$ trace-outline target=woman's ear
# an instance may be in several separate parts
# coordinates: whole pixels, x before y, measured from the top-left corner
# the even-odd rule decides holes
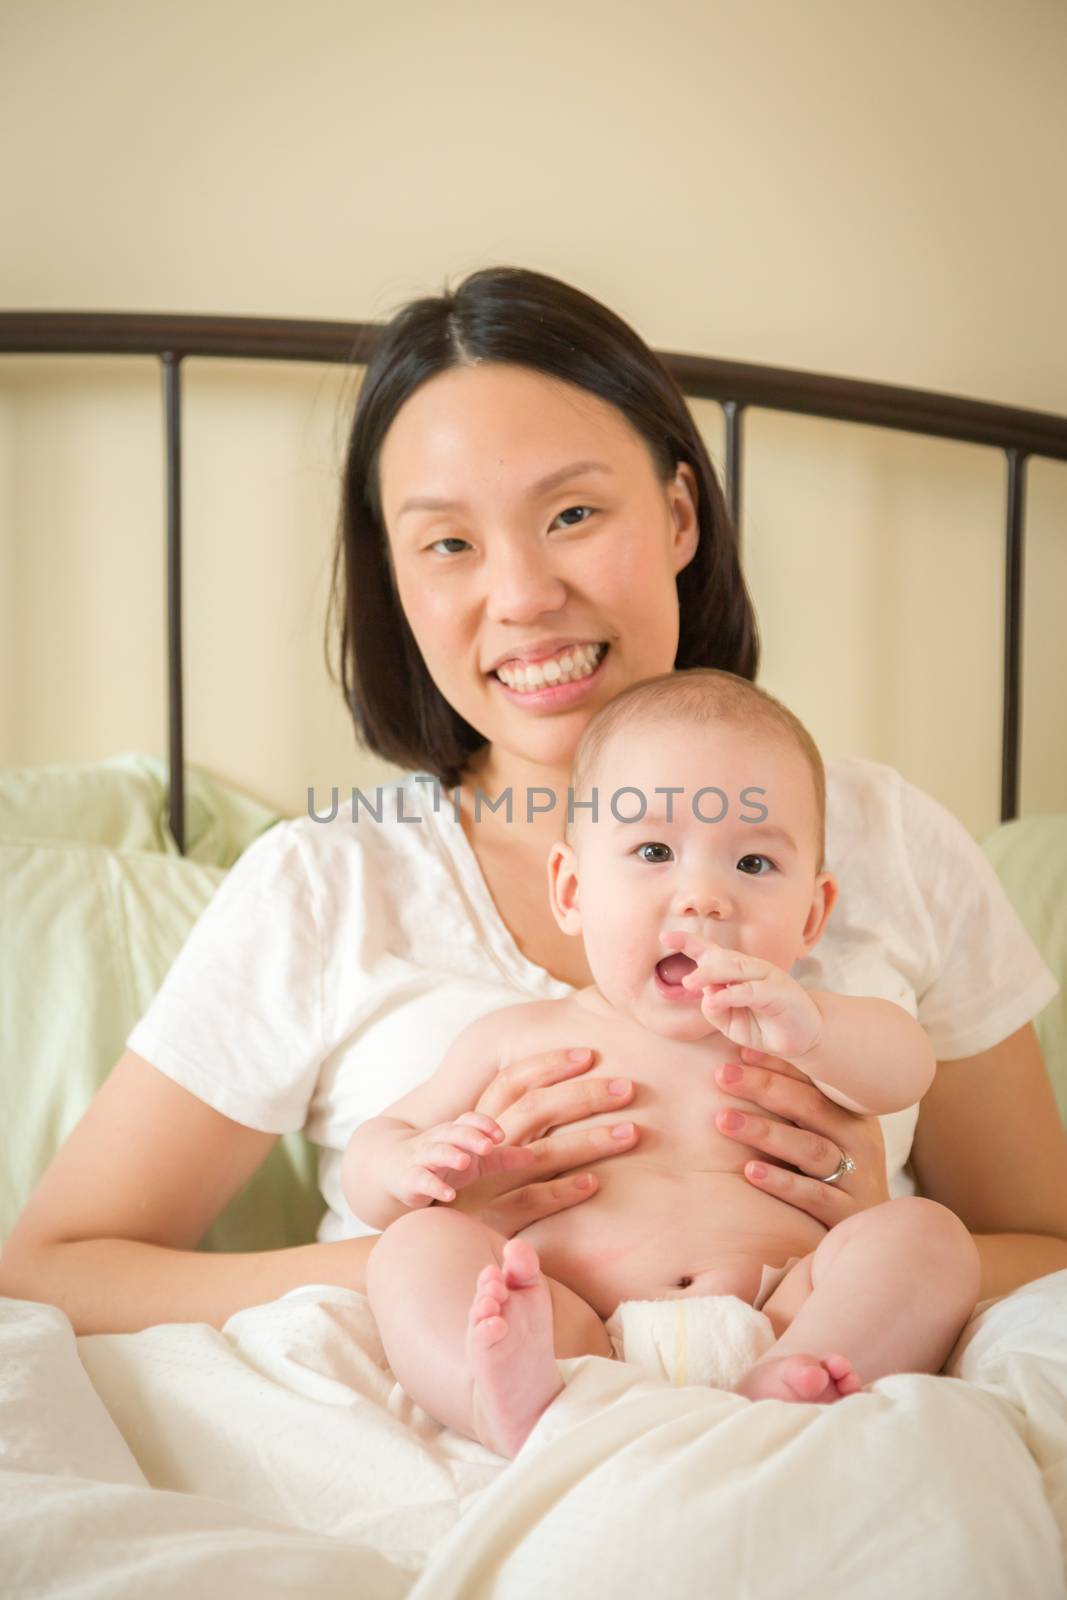
[[[828,918],[838,895],[838,881],[831,872],[824,872],[816,875],[811,904],[802,935],[803,950],[801,954],[806,954],[815,944],[821,936]]]
[[[561,931],[569,935],[578,935],[582,931],[578,895],[577,861],[573,847],[566,842],[558,841],[552,846],[547,862],[550,902],[554,917]]]
[[[688,565],[696,553],[700,533],[698,513],[699,493],[694,472],[689,463],[679,462],[668,492],[674,524],[673,547],[676,574]]]

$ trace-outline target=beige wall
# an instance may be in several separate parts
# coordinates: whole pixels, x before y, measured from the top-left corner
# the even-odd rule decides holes
[[[1067,414],[1067,246],[1061,154],[1067,146],[1067,14],[1057,0],[769,4],[545,0],[536,7],[414,0],[400,8],[341,2],[0,0],[0,306],[383,318],[398,303],[490,262],[522,263],[562,276],[611,304],[655,346],[925,387]],[[997,820],[1004,466],[994,452],[764,413],[749,419],[744,540],[765,643],[763,682],[794,705],[829,752],[892,761],[982,833]],[[166,748],[160,385],[151,361],[0,360],[0,762],[24,764]],[[359,758],[321,651],[338,463],[354,376],[312,368],[191,362],[186,373],[187,758],[296,813],[308,786],[346,785],[375,769]],[[1030,464],[1023,808],[1067,808],[1063,694],[1067,678],[1067,466]],[[722,432],[715,407],[697,408],[716,456]]]

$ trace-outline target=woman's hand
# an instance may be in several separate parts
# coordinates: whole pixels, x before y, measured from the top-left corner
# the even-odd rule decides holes
[[[576,1060],[570,1058],[575,1051],[557,1050],[537,1054],[502,1069],[483,1092],[474,1109],[501,1124],[511,1144],[530,1148],[535,1159],[525,1171],[494,1173],[464,1188],[450,1205],[482,1220],[508,1238],[535,1221],[591,1198],[599,1188],[595,1173],[574,1173],[574,1169],[633,1149],[638,1141],[638,1129],[630,1122],[630,1131],[625,1137],[613,1137],[611,1122],[566,1129],[565,1124],[619,1108],[621,1122],[626,1123],[622,1111],[634,1091],[629,1080],[621,1093],[612,1092],[607,1076],[586,1076],[595,1059],[588,1049]]]
[[[729,1096],[753,1102],[754,1113],[744,1113],[744,1125],[737,1129],[723,1125],[729,1110],[721,1110],[716,1117],[716,1131],[766,1155],[767,1162],[745,1163],[744,1174],[753,1186],[798,1208],[830,1228],[850,1215],[889,1200],[883,1135],[878,1118],[851,1112],[828,1099],[801,1071],[787,1062],[750,1049],[740,1049],[742,1076],[737,1082],[726,1082],[723,1067],[716,1068],[716,1082]],[[855,1161],[855,1169],[831,1184],[821,1181],[837,1170],[843,1153]],[[759,1116],[760,1107],[774,1116]],[[763,1167],[763,1176],[753,1169]]]

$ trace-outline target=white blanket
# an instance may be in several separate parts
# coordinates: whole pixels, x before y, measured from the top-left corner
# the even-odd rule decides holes
[[[512,1463],[435,1424],[392,1382],[366,1299],[356,1292],[314,1285],[235,1316],[221,1332],[199,1324],[164,1325],[133,1335],[74,1336],[68,1320],[55,1308],[0,1299],[0,1591],[6,1597],[191,1597],[202,1600],[292,1596],[352,1600],[522,1600],[655,1594],[745,1600],[955,1600],[1063,1600],[1067,1507],[1067,1270],[978,1309],[950,1358],[948,1376],[898,1375],[833,1406],[754,1402],[721,1391],[660,1385],[627,1364],[589,1357],[559,1363],[568,1383]]]

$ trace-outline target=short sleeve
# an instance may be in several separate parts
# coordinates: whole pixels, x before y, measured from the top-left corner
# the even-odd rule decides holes
[[[902,778],[899,792],[904,851],[936,954],[932,975],[918,997],[918,1016],[940,1060],[961,1059],[991,1048],[1036,1016],[1058,992],[1059,985],[1026,932],[993,867],[964,826],[940,803]]]
[[[279,1134],[302,1129],[326,1048],[323,1039],[323,968],[312,881],[306,868],[298,824],[282,821],[257,838],[236,862],[197,921],[149,1007],[125,1041],[128,1047],[227,1117],[262,1131]]]

